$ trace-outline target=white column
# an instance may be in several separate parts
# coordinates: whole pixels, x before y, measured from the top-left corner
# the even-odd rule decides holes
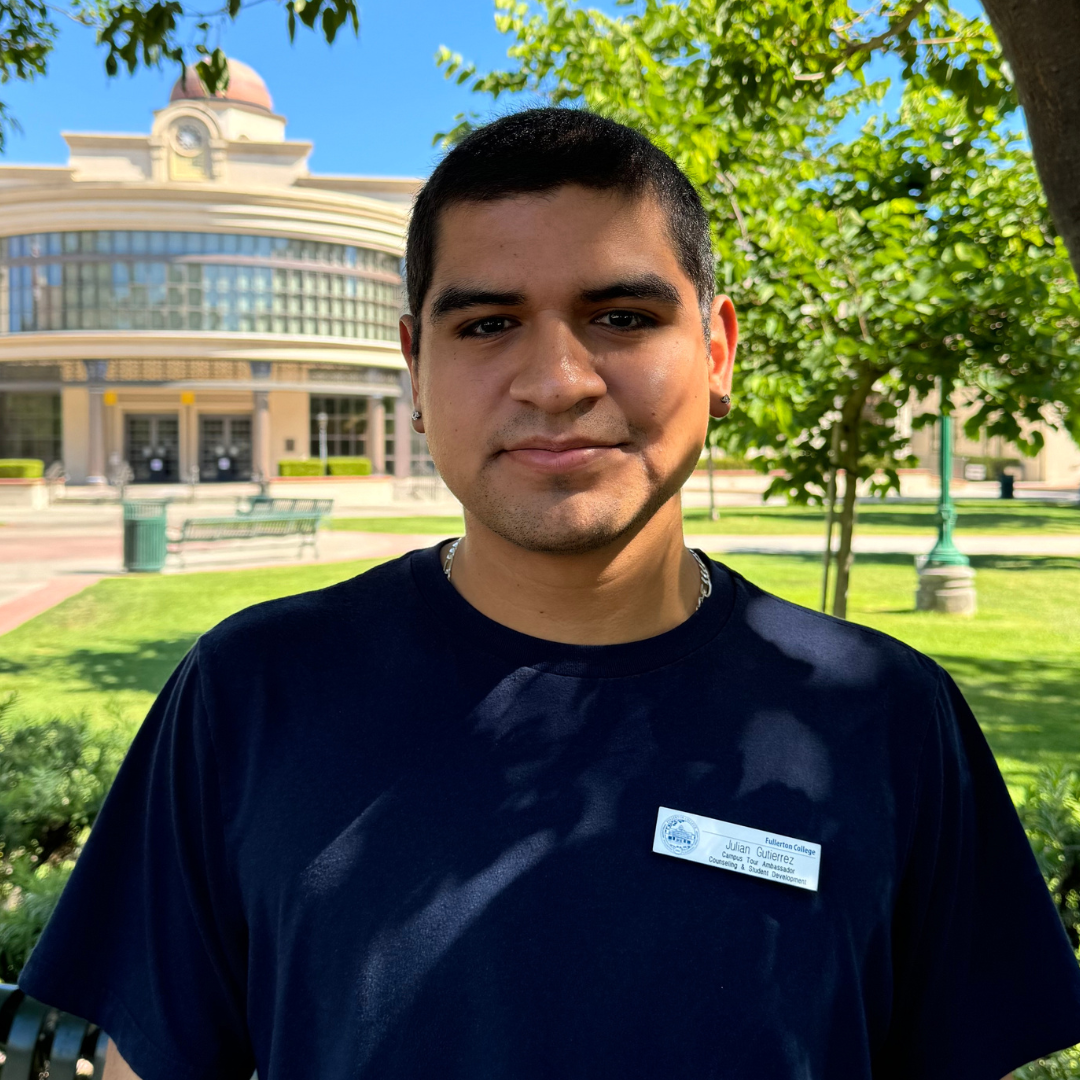
[[[195,394],[191,391],[182,391],[180,400],[181,402],[179,428],[180,440],[180,478],[182,482],[191,482],[199,460],[198,436],[195,409]]]
[[[266,483],[272,478],[270,421],[269,406],[269,390],[258,388],[253,391],[254,411],[252,429],[252,453],[254,478]],[[251,361],[251,369],[253,378],[256,382],[269,381],[272,366],[266,361]]]
[[[395,476],[399,478],[404,478],[411,475],[412,411],[411,399],[403,394],[396,399],[394,408]]]
[[[385,473],[385,406],[382,397],[368,399],[367,437],[368,455],[371,459],[373,473],[380,474]]]
[[[95,360],[88,360],[84,362],[88,377],[89,403],[88,428],[88,473],[86,481],[89,484],[106,484],[105,467],[106,461],[104,404],[103,399],[107,369],[107,361]]]
[[[254,394],[253,443],[253,469],[256,479],[269,481],[273,475],[271,456],[270,420],[269,407],[269,392],[265,390],[255,390]]]

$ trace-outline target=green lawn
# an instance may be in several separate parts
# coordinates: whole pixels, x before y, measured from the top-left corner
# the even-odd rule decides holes
[[[17,714],[38,719],[50,714],[69,716],[85,711],[95,722],[137,724],[177,663],[201,633],[237,610],[262,601],[329,585],[374,566],[377,560],[264,569],[161,576],[144,575],[106,579],[0,637],[0,697],[13,689],[18,695]]]
[[[956,502],[958,514],[958,533],[993,533],[997,535],[1015,535],[1037,531],[1042,534],[1080,535],[1080,508],[1074,503],[1053,503],[1040,501],[965,500]],[[709,521],[707,509],[692,508],[683,512],[687,532],[745,535],[787,534],[792,535],[821,534],[824,530],[824,514],[819,507],[776,506],[721,507],[719,521]],[[865,534],[933,534],[936,528],[936,505],[933,501],[917,502],[881,502],[876,500],[859,503],[856,531]]]
[[[912,611],[915,577],[910,556],[860,556],[853,571],[851,618],[887,632],[934,656],[952,672],[967,694],[1014,790],[1043,763],[1064,762],[1080,768],[1080,558],[975,557],[980,612],[973,620]],[[18,714],[27,718],[86,712],[95,722],[135,727],[165,678],[199,634],[230,613],[254,602],[340,581],[374,564],[365,562],[168,576],[107,579],[0,638],[0,695],[12,689],[19,693]],[[804,604],[816,605],[820,568],[818,557],[748,555],[729,557],[730,565],[767,589]]]
[[[958,532],[1018,535],[1033,532],[1062,535],[1080,535],[1080,507],[1074,504],[1036,501],[966,500],[958,503]],[[824,516],[820,508],[789,506],[745,506],[741,507],[722,507],[719,521],[709,521],[707,509],[690,508],[683,513],[687,532],[733,535],[818,535],[824,532]],[[864,534],[934,535],[936,504],[928,502],[864,502],[859,507],[857,531]],[[331,519],[330,528],[342,530],[454,536],[465,530],[461,517],[344,517]]]
[[[331,518],[328,523],[330,528],[335,530],[406,534],[428,534],[448,537],[460,535],[464,530],[464,522],[460,516],[439,517],[435,516],[413,516],[411,517],[387,517],[379,518],[349,517]]]

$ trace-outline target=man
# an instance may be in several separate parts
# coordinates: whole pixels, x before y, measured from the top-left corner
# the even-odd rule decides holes
[[[716,296],[707,221],[694,191],[669,158],[633,131],[584,112],[544,109],[509,116],[475,132],[441,162],[416,203],[406,254],[410,308],[400,334],[413,379],[415,418],[442,476],[465,506],[466,537],[409,555],[330,589],[249,608],[202,637],[169,682],[139,733],[52,923],[22,976],[27,992],[99,1022],[117,1044],[111,1075],[157,1080],[340,1078],[843,1078],[987,1080],[1080,1038],[1080,976],[988,748],[954,684],[933,662],[885,636],[781,602],[683,546],[679,492],[699,457],[709,417],[727,413],[738,328],[730,300]]]

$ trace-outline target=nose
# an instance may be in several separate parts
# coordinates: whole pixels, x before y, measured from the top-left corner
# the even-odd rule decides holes
[[[583,402],[598,399],[607,392],[607,385],[597,370],[589,350],[563,318],[553,314],[536,319],[527,338],[522,344],[519,365],[510,386],[510,396],[514,401],[532,405],[550,414],[566,412]]]

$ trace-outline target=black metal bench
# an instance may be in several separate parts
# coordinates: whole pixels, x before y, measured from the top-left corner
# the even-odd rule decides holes
[[[189,518],[168,539],[168,553],[177,555],[182,565],[185,544],[233,540],[244,540],[260,538],[298,537],[300,541],[299,555],[308,545],[317,553],[318,529],[323,515],[316,512],[302,513],[262,513],[244,516],[224,517]]]
[[[99,1080],[103,1076],[108,1039],[101,1029],[85,1020],[52,1008],[24,994],[16,985],[0,984],[0,1049],[4,1056],[0,1074],[4,1080],[35,1080],[46,1071],[50,1080],[72,1080],[89,1077]],[[82,1071],[77,1070],[80,1061],[84,1062]]]

